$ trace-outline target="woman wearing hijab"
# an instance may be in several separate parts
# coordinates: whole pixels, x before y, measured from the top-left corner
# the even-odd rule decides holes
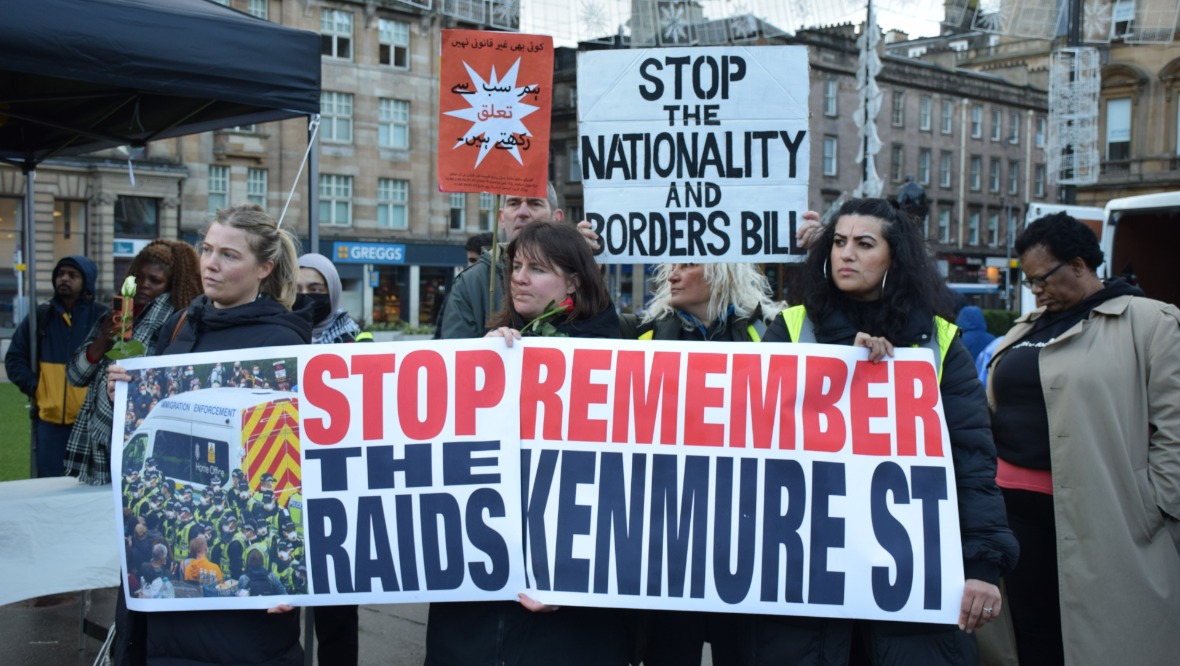
[[[313,302],[313,313],[314,323],[312,335],[312,344],[325,344],[355,342],[361,330],[344,309],[339,308],[342,291],[342,284],[336,268],[328,258],[320,254],[308,253],[298,258],[299,274],[296,291]]]

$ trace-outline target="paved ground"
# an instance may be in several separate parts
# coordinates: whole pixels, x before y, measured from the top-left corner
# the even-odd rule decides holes
[[[93,664],[102,644],[101,640],[85,637],[80,650],[78,630],[82,595],[74,594],[15,603],[0,607],[0,664],[7,666],[82,666]],[[360,666],[418,666],[423,663],[427,604],[405,604],[401,605],[369,605],[360,607]],[[92,591],[88,619],[107,628],[113,619],[116,588]]]

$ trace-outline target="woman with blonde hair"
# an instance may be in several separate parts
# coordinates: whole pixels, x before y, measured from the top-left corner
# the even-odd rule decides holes
[[[299,255],[295,238],[288,230],[280,229],[259,205],[247,204],[218,210],[199,243],[200,269],[204,291],[187,309],[172,316],[161,329],[155,353],[163,355],[311,343],[311,306],[294,313],[290,309],[295,300]],[[302,666],[304,653],[300,644],[299,614],[284,605],[266,611],[256,610],[129,613],[128,626],[118,630],[131,638],[132,663],[163,664],[246,664],[272,666]],[[115,381],[130,381],[130,376],[122,366],[111,365],[108,392],[113,393]]]
[[[654,278],[654,296],[643,317],[624,321],[623,339],[759,341],[768,323],[783,309],[783,304],[773,301],[768,280],[755,264],[723,263],[695,264],[661,264]]]

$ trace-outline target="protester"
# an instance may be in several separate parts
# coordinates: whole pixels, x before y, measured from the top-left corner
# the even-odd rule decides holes
[[[653,297],[644,315],[633,325],[634,315],[622,315],[623,337],[628,339],[706,341],[758,342],[766,332],[768,324],[782,311],[782,305],[771,300],[769,283],[755,264],[711,263],[707,264],[664,264],[657,269],[653,282]],[[644,613],[643,662],[646,666],[672,666],[701,663],[703,643],[710,642],[713,662],[718,664],[730,663],[745,647],[742,626],[750,621],[748,616],[740,614],[661,610]]]
[[[97,266],[87,257],[76,255],[59,260],[52,273],[54,294],[49,302],[38,305],[35,311],[37,336],[35,365],[32,358],[29,316],[22,320],[13,336],[4,361],[8,378],[32,400],[35,417],[34,440],[36,444],[35,466],[38,477],[62,476],[65,472],[63,462],[72,426],[85,398],[86,389],[68,385],[66,378],[66,366],[95,323],[107,317],[110,309],[105,304],[94,302]]]
[[[292,313],[298,270],[296,240],[288,230],[280,230],[260,206],[249,204],[219,210],[199,245],[204,292],[186,310],[171,317],[161,330],[156,354],[222,351],[267,346],[309,344],[312,328],[310,308]],[[159,612],[131,614],[144,625],[143,646],[132,645],[132,649],[145,649],[148,663],[168,663],[172,660],[202,663],[265,664],[269,666],[301,665],[303,660],[298,613],[289,612],[288,606],[269,610]],[[113,392],[114,381],[129,381],[127,370],[117,364],[111,366],[108,391]]]
[[[300,273],[297,287],[298,293],[304,295],[313,302],[316,322],[312,335],[312,343],[319,344],[354,342],[361,331],[345,310],[339,309],[342,286],[337,270],[329,259],[320,254],[308,253],[299,258]],[[318,606],[313,610],[319,662],[353,666],[359,661],[359,626],[358,605]],[[278,527],[276,516],[274,527]]]
[[[1005,580],[1020,664],[1172,664],[1180,652],[1180,452],[1180,313],[1175,306],[1143,297],[1140,290],[1117,278],[1103,284],[1095,272],[1104,259],[1097,237],[1087,226],[1062,212],[1035,220],[1016,240],[1015,249],[1039,309],[1019,319],[1000,344],[991,362],[989,392],[999,463],[998,474],[1011,526],[1021,543],[1022,559]]]
[[[222,581],[223,577],[222,570],[207,559],[208,547],[206,538],[203,534],[195,536],[189,543],[190,558],[185,567],[184,574],[184,580],[203,584],[218,583]]]
[[[447,299],[436,337],[442,339],[480,338],[487,332],[489,317],[501,308],[503,297],[503,285],[496,280],[494,274],[504,271],[502,261],[497,261],[497,268],[494,272],[492,252],[484,251],[476,262],[456,276]],[[523,228],[535,221],[562,222],[565,213],[558,206],[556,190],[549,183],[546,198],[512,195],[504,197],[499,212],[499,223],[507,242],[511,242]],[[588,223],[583,223],[586,237],[595,236],[589,229]]]
[[[327,257],[312,252],[299,257],[299,274],[296,291],[312,302],[314,322],[311,342],[318,344],[346,343],[356,341],[361,329],[344,309],[340,309],[340,301],[342,293],[342,284],[336,268]]]
[[[956,484],[966,583],[957,626],[863,620],[873,664],[960,664],[977,662],[977,646],[970,632],[992,620],[1002,608],[998,579],[1014,565],[1019,547],[1007,527],[1002,499],[994,481],[995,451],[988,425],[985,396],[975,373],[973,361],[947,319],[948,305],[942,302],[942,280],[927,253],[920,227],[908,216],[881,199],[852,199],[840,207],[835,224],[826,229],[809,253],[801,281],[803,305],[787,308],[767,332],[765,341],[815,342],[869,347],[871,361],[893,353],[894,345],[931,348],[937,361],[941,399],[948,429]],[[816,663],[846,663],[854,622],[841,619],[804,619],[764,616],[753,629],[757,663]]]
[[[465,249],[468,266],[477,263],[485,250],[489,250],[495,240],[494,235],[490,232],[481,232],[483,233],[474,234],[468,238],[465,244]]]
[[[111,361],[104,356],[114,345],[115,318],[119,313],[112,313],[112,317],[104,317],[95,324],[85,342],[78,347],[66,369],[67,380],[75,387],[89,387],[69,438],[64,464],[66,473],[92,485],[106,484],[111,482],[109,454],[113,416],[111,403],[106,393],[107,367]],[[145,246],[132,261],[126,275],[136,278],[131,339],[139,341],[144,347],[144,355],[153,355],[159,329],[173,312],[184,309],[201,291],[198,259],[192,247],[181,241],[158,239]],[[144,417],[151,403],[150,399],[144,406]],[[147,396],[147,385],[141,385],[142,393]]]
[[[976,306],[965,306],[958,313],[955,322],[962,332],[962,341],[973,359],[977,359],[983,351],[996,337],[988,331],[986,321],[980,308]]]
[[[427,666],[511,663],[522,666],[550,664],[604,666],[627,664],[630,639],[628,611],[577,607],[549,608],[521,594],[519,602],[460,602],[431,604],[427,630]],[[539,334],[594,338],[618,338],[619,322],[587,243],[573,225],[537,221],[520,228],[506,249],[504,282],[509,285],[509,295],[493,322],[495,328],[488,337],[503,337],[509,345],[522,335]]]

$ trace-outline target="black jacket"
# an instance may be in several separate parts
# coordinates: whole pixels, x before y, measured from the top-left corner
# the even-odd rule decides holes
[[[1019,549],[1016,539],[1008,527],[1004,502],[996,483],[996,452],[992,436],[986,395],[976,372],[974,362],[962,341],[956,338],[947,351],[942,367],[940,388],[949,435],[956,482],[965,577],[998,584],[1000,577],[1012,569],[1017,560]],[[838,312],[830,321],[815,324],[816,340],[821,343],[851,345],[857,332]],[[905,339],[892,341],[897,347],[921,344],[935,334],[933,316],[927,312],[913,316],[906,328]],[[768,342],[791,342],[784,318],[780,315],[768,330],[764,339]]]
[[[311,303],[306,303],[304,309],[292,312],[268,296],[261,296],[252,302],[226,309],[215,308],[209,298],[201,294],[185,311],[174,314],[161,328],[156,347],[158,355],[199,352],[233,350],[247,348],[304,344],[311,343]],[[180,322],[182,314],[186,320]]]
[[[628,662],[630,611],[625,610],[566,606],[552,613],[532,613],[514,601],[432,603],[429,611],[425,666],[625,666]],[[617,338],[619,324],[615,309],[611,306],[597,315],[572,322],[554,322],[555,328],[570,337]]]
[[[146,648],[148,664],[152,666],[190,666],[233,665],[303,666],[303,652],[300,642],[300,612],[269,614],[264,610],[157,612],[136,614],[146,623]],[[175,314],[161,329],[156,349],[158,355],[232,350],[258,347],[311,343],[310,311],[291,312],[272,299],[263,296],[250,303],[223,310],[214,308],[206,296],[199,296],[188,309],[185,322],[178,328],[180,313]]]

